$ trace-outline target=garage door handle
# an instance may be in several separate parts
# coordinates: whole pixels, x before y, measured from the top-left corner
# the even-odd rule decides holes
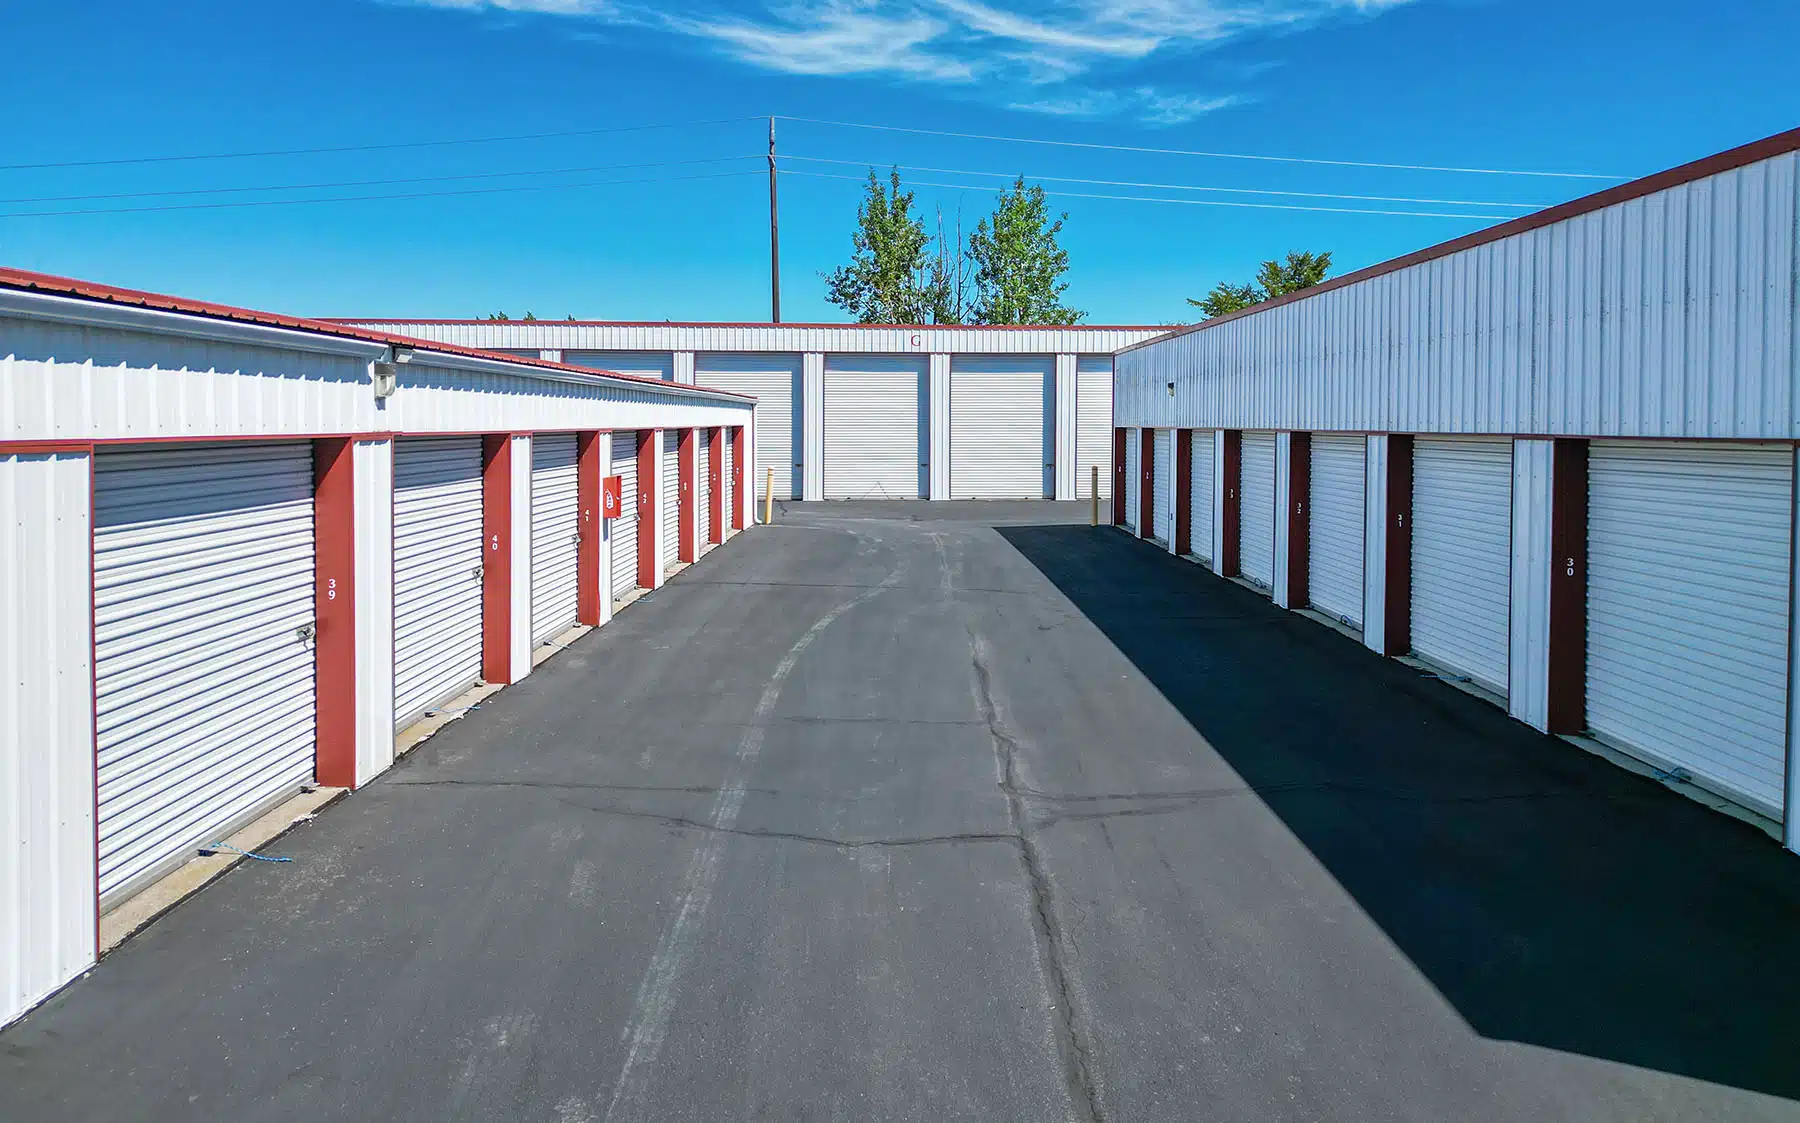
[[[478,580],[484,576],[484,566],[478,564],[471,572],[470,576]]]
[[[296,639],[303,645],[311,643],[317,635],[316,623],[306,623],[295,630]]]

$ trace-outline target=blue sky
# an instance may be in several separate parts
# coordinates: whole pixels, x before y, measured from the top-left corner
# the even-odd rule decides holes
[[[0,264],[302,314],[470,316],[498,309],[558,318],[761,319],[767,316],[765,124],[731,119],[771,114],[987,135],[1324,160],[1637,176],[1800,124],[1791,46],[1800,40],[1800,4],[1783,0],[1071,0],[747,0],[652,4],[629,0],[314,0],[307,2],[6,4],[0,97],[10,109],[0,163],[14,165],[577,132],[588,135],[287,156],[0,170],[0,213],[161,206],[375,194],[439,193],[416,199],[0,218]],[[1068,193],[1480,215],[1512,214],[1605,187],[1609,180],[1368,168],[1019,144],[781,121],[781,150],[798,157],[781,178],[785,319],[838,319],[817,276],[845,257],[863,168],[902,164],[922,201],[969,225],[990,208],[1000,174],[1021,173]],[[1099,323],[1166,323],[1192,317],[1182,300],[1288,249],[1331,250],[1342,272],[1488,225],[1492,220],[1205,206],[1065,196],[1072,303]],[[360,185],[152,196],[143,193],[309,185]],[[595,131],[698,120],[721,123],[621,132]],[[1325,198],[1348,195],[1455,201],[1420,203]],[[613,180],[608,186],[496,192]]]

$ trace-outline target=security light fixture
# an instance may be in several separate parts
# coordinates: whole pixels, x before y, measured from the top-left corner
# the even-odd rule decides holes
[[[1172,381],[1166,383],[1166,385],[1169,396],[1173,397],[1175,394],[1175,383]]]

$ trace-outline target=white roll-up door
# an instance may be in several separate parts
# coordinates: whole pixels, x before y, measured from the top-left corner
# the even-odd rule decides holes
[[[1777,818],[1782,814],[1786,736],[1793,450],[1782,446],[1596,441],[1589,445],[1587,720],[1592,732],[1675,767],[1685,768],[1699,781]]]
[[[1077,360],[1076,445],[1077,474],[1076,496],[1090,499],[1094,494],[1094,469],[1098,467],[1098,494],[1103,499],[1110,498],[1112,481],[1113,429],[1113,364],[1111,356],[1080,356]]]
[[[310,443],[234,444],[100,453],[94,460],[95,661],[99,887],[103,898],[183,859],[313,778],[315,745],[313,460]]]
[[[1504,695],[1508,688],[1510,585],[1512,443],[1506,438],[1418,438],[1414,442],[1411,632],[1414,653]]]
[[[679,431],[666,429],[663,436],[662,494],[659,512],[662,516],[662,569],[665,576],[679,563],[679,538],[681,505],[679,459]]]
[[[1242,433],[1240,505],[1240,568],[1245,577],[1265,588],[1273,588],[1274,562],[1274,498],[1275,434],[1271,432],[1247,432]]]
[[[733,442],[728,429],[721,443],[723,464],[720,478],[724,496],[721,508],[723,513],[723,525],[721,529],[721,538],[730,534],[734,521],[735,505],[738,501],[738,495],[734,485],[734,461]]]
[[[427,710],[467,688],[480,678],[482,666],[483,465],[481,437],[409,438],[396,441],[394,455],[394,602],[395,716],[397,729],[408,725]]]
[[[1141,429],[1126,429],[1126,465],[1125,480],[1127,492],[1124,525],[1135,534],[1138,530],[1141,482]]]
[[[611,474],[621,477],[621,514],[612,521],[611,534],[612,595],[617,599],[637,588],[638,561],[637,554],[638,509],[637,498],[637,450],[639,435],[636,431],[620,431],[611,434]]]
[[[713,429],[700,429],[696,433],[698,489],[696,516],[698,550],[706,550],[711,537],[712,469],[711,444]]]
[[[1193,554],[1209,562],[1213,561],[1215,448],[1216,436],[1214,429],[1194,430],[1191,436],[1190,548]]]
[[[823,494],[826,499],[920,498],[923,449],[929,447],[928,425],[927,360],[924,356],[887,356],[848,354],[825,356],[823,408],[824,473]]]
[[[577,447],[575,434],[537,434],[532,437],[531,518],[530,570],[533,644],[542,643],[575,624],[578,618],[578,540]]]
[[[674,377],[672,352],[564,350],[562,359],[566,364],[667,381],[672,381]]]
[[[957,356],[951,358],[951,494],[956,499],[1003,498],[1045,498],[1051,494],[1054,361],[1051,357],[1019,356]]]
[[[696,383],[704,386],[758,397],[754,437],[760,466],[752,485],[759,502],[767,492],[767,470],[773,468],[775,499],[786,500],[801,492],[799,450],[804,446],[799,432],[802,400],[800,355],[703,353],[696,356]]]
[[[1171,521],[1174,465],[1173,448],[1173,430],[1159,429],[1153,433],[1153,509],[1152,538],[1165,545],[1169,544],[1172,531]]]
[[[1308,561],[1308,598],[1313,608],[1361,628],[1364,602],[1364,513],[1366,437],[1314,433],[1311,438]]]

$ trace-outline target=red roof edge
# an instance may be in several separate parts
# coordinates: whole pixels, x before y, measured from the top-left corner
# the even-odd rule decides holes
[[[664,388],[674,385],[754,402],[755,398],[707,387],[672,384],[665,380],[583,367],[345,325],[341,323],[278,314],[112,286],[53,275],[0,267],[0,287],[109,303],[390,345],[395,344],[425,350],[522,365],[593,377],[597,375]]]
[[[1301,300],[1553,224],[1800,149],[1800,127],[1622,184],[1334,278],[1320,284],[1122,348],[1114,354],[1137,350]]]
[[[801,322],[654,321],[596,320],[537,320],[437,319],[426,317],[325,317],[322,322],[340,324],[422,324],[450,326],[492,325],[496,324],[577,327],[668,328],[742,328],[853,329],[924,331],[1021,331],[1044,330],[1102,331],[1166,331],[1170,325],[1027,324],[1023,325],[1004,325],[942,324],[934,325]]]

